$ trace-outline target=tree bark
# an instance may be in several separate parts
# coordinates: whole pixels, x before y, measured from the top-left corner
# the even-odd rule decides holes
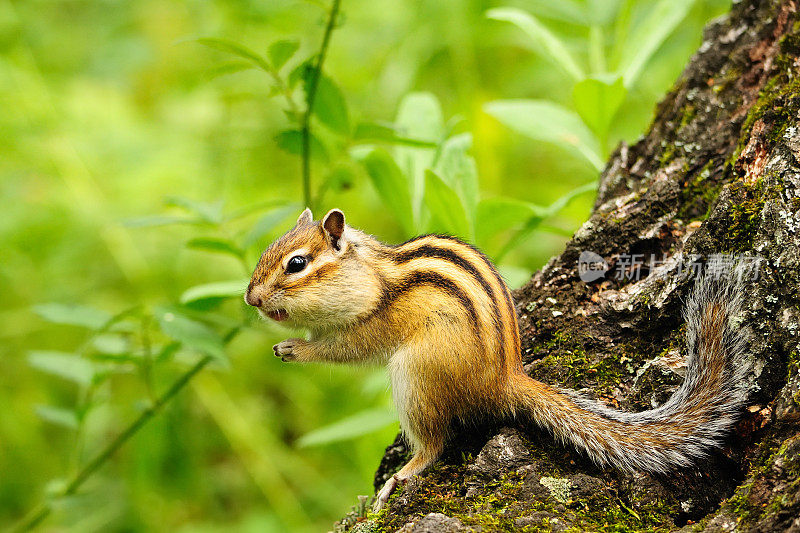
[[[679,385],[685,351],[682,302],[692,288],[692,262],[744,256],[763,258],[757,278],[747,285],[745,328],[749,328],[751,364],[749,405],[724,446],[694,467],[665,476],[633,475],[598,468],[577,452],[532,428],[488,428],[486,432],[465,432],[432,470],[409,481],[381,515],[365,521],[352,515],[336,526],[340,529],[402,531],[538,530],[677,529],[712,531],[800,531],[800,254],[800,24],[795,0],[746,0],[735,3],[730,14],[708,26],[703,43],[658,109],[648,134],[631,146],[619,146],[601,176],[597,200],[590,218],[575,234],[559,257],[555,257],[516,294],[525,368],[532,377],[550,384],[576,389],[625,410],[645,410],[662,403]],[[583,251],[599,254],[612,269],[602,279],[582,282],[577,264]],[[387,451],[375,479],[378,485],[407,459],[405,447],[399,438]]]

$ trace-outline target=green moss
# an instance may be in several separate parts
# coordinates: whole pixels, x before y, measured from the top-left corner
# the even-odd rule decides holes
[[[694,177],[688,177],[681,191],[681,207],[677,214],[678,218],[686,222],[701,220],[706,220],[710,214],[710,210],[719,195],[722,185],[722,181],[711,181],[711,170],[720,164],[719,159],[710,159]]]
[[[800,90],[800,78],[793,77],[796,59],[800,53],[800,30],[794,26],[792,33],[785,35],[780,42],[780,51],[774,59],[774,71],[778,73],[766,82],[748,113],[741,128],[741,134],[736,148],[724,164],[727,177],[735,169],[742,153],[750,142],[753,128],[757,121],[763,120],[766,126],[764,138],[767,150],[781,140],[790,125],[795,124],[800,105],[800,99],[796,98]],[[681,195],[681,208],[678,215],[684,221],[707,220],[710,209],[718,195],[724,182],[731,181],[726,179],[716,183],[709,183],[710,169],[721,166],[721,161],[708,161],[700,172],[685,182]],[[756,193],[740,209],[736,209],[734,215],[737,235],[727,238],[731,251],[739,251],[747,247],[751,241],[763,202]],[[731,68],[714,81],[714,92],[723,92],[739,79],[741,72],[735,68]],[[659,159],[662,166],[674,159],[676,150],[674,145],[667,145]],[[687,104],[682,111],[681,128],[693,119],[691,104]],[[800,202],[796,203],[795,209],[800,209]]]
[[[748,498],[750,494],[752,486],[752,481],[740,486],[728,500],[727,505],[737,517],[744,522],[747,520],[751,512],[751,505]]]
[[[780,509],[786,502],[782,501],[783,494],[790,494],[794,491],[782,491],[769,502],[760,501],[759,496],[754,494],[753,488],[756,483],[767,475],[772,466],[779,457],[786,457],[787,443],[793,439],[782,441],[778,436],[772,435],[763,441],[756,457],[752,460],[749,471],[750,475],[747,481],[738,488],[733,495],[725,502],[724,506],[737,516],[741,525],[751,524],[768,514]],[[800,463],[796,456],[783,466],[784,470],[795,478],[794,484],[799,483]]]
[[[679,131],[686,126],[696,117],[697,111],[695,105],[691,103],[687,103],[682,107],[681,112],[681,118],[678,129]]]
[[[677,149],[674,143],[667,143],[664,149],[659,157],[659,163],[660,167],[664,167],[668,165],[675,157]]]
[[[615,388],[623,380],[627,378],[631,370],[628,363],[633,360],[623,347],[618,347],[619,353],[617,357],[611,356],[596,360],[589,357],[584,347],[585,341],[574,333],[559,330],[555,332],[549,341],[544,344],[543,349],[547,355],[543,359],[541,364],[555,375],[561,385],[572,387],[581,387],[591,384],[594,390],[601,394],[609,392]]]
[[[481,486],[480,494],[466,498],[465,465],[437,465],[424,475],[424,483],[418,486],[413,495],[406,494],[406,486],[400,487],[390,500],[388,507],[398,498],[405,497],[407,502],[401,515],[383,511],[377,514],[371,514],[368,518],[376,523],[379,531],[395,531],[408,521],[418,519],[430,513],[440,513],[457,518],[466,525],[479,526],[485,531],[515,531],[514,517],[502,512],[518,499],[519,493],[523,478],[521,474],[511,473]]]
[[[759,178],[755,183],[748,185],[741,181],[736,182],[731,185],[731,193],[736,200],[731,205],[728,213],[729,219],[726,230],[722,236],[724,251],[737,252],[751,248],[753,240],[760,225],[761,212],[769,195],[764,186],[763,178]]]
[[[572,486],[570,491],[562,491],[564,498],[560,501],[553,497],[531,498],[530,486],[525,490],[526,476],[525,472],[511,472],[489,481],[477,480],[467,467],[473,460],[464,458],[456,464],[439,463],[422,475],[419,483],[401,486],[391,498],[386,509],[367,516],[375,531],[394,532],[408,522],[417,520],[431,513],[440,513],[460,520],[464,525],[486,532],[538,532],[551,531],[554,525],[549,519],[559,520],[559,527],[567,526],[567,531],[613,531],[617,532],[668,531],[673,527],[672,517],[678,514],[677,504],[657,501],[642,503],[618,486],[613,475],[603,479],[605,490],[589,491]],[[564,450],[550,438],[543,438],[542,442],[533,442],[523,437],[535,465],[536,476],[566,480],[584,468],[563,459]],[[528,517],[526,525],[518,525],[517,519]],[[399,499],[402,503],[395,511],[391,508]]]
[[[737,83],[741,79],[743,72],[742,66],[733,63],[728,65],[727,65],[723,72],[713,79],[712,91],[716,94],[725,93],[729,93],[728,89],[730,89],[733,84]]]
[[[800,24],[795,22],[791,32],[785,35],[779,42],[779,53],[774,62],[776,69],[780,71],[785,71],[795,68],[794,60],[800,55]]]
[[[786,35],[780,41],[780,52],[774,59],[775,69],[778,74],[769,80],[759,94],[757,101],[750,109],[741,129],[742,134],[739,140],[737,148],[732,155],[729,162],[736,162],[749,141],[754,124],[761,118],[767,123],[768,129],[767,141],[772,145],[783,136],[788,126],[796,122],[797,105],[787,105],[787,100],[797,95],[800,90],[800,78],[793,77],[794,63],[800,50],[800,32],[795,31]]]
[[[416,520],[430,513],[439,513],[458,519],[465,525],[486,532],[522,531],[527,532],[552,531],[552,525],[549,518],[555,518],[567,525],[567,531],[615,531],[620,532],[653,531],[668,531],[673,524],[670,517],[677,511],[673,506],[656,504],[640,506],[635,510],[617,495],[600,491],[582,499],[567,499],[561,502],[554,498],[548,497],[538,500],[520,500],[520,494],[525,479],[521,473],[510,473],[497,480],[480,485],[480,494],[465,497],[466,488],[460,475],[460,467],[440,467],[425,476],[424,484],[416,489],[413,495],[405,494],[405,488],[400,488],[389,504],[397,498],[405,498],[402,516],[383,511],[368,517],[377,525],[377,531],[395,531],[409,521]],[[541,517],[541,521],[519,526],[516,521],[519,517]]]

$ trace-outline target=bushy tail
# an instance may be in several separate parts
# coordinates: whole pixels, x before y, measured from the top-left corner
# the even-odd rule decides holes
[[[727,277],[714,279],[707,274],[698,280],[684,310],[687,327],[687,370],[684,382],[668,401],[656,409],[638,413],[616,411],[571,391],[560,391],[520,374],[510,384],[512,411],[532,418],[535,423],[551,431],[556,437],[585,451],[596,463],[630,471],[639,470],[660,473],[691,464],[693,458],[704,456],[708,449],[719,446],[722,438],[738,417],[747,392],[744,377],[749,368],[745,357],[746,331],[736,323],[736,316],[740,313],[744,291],[742,279],[747,270],[740,266],[727,273]]]

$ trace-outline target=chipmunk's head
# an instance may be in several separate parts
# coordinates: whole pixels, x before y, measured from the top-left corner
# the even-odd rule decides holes
[[[257,308],[262,316],[286,323],[291,326],[319,329],[343,324],[353,320],[363,310],[364,300],[374,291],[371,282],[363,278],[364,266],[358,248],[365,235],[347,226],[343,212],[337,209],[330,210],[321,221],[315,221],[310,210],[306,208],[299,217],[295,226],[266,249],[256,267],[245,295],[246,303]]]

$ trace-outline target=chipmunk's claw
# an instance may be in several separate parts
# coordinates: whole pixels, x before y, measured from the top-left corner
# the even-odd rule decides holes
[[[296,360],[296,355],[294,351],[301,339],[293,339],[295,338],[285,340],[273,346],[273,350],[275,355],[285,362],[290,362]]]
[[[375,501],[373,505],[373,512],[378,512],[384,508],[390,496],[394,492],[401,480],[400,480],[396,474],[387,480],[382,489],[377,493]]]

